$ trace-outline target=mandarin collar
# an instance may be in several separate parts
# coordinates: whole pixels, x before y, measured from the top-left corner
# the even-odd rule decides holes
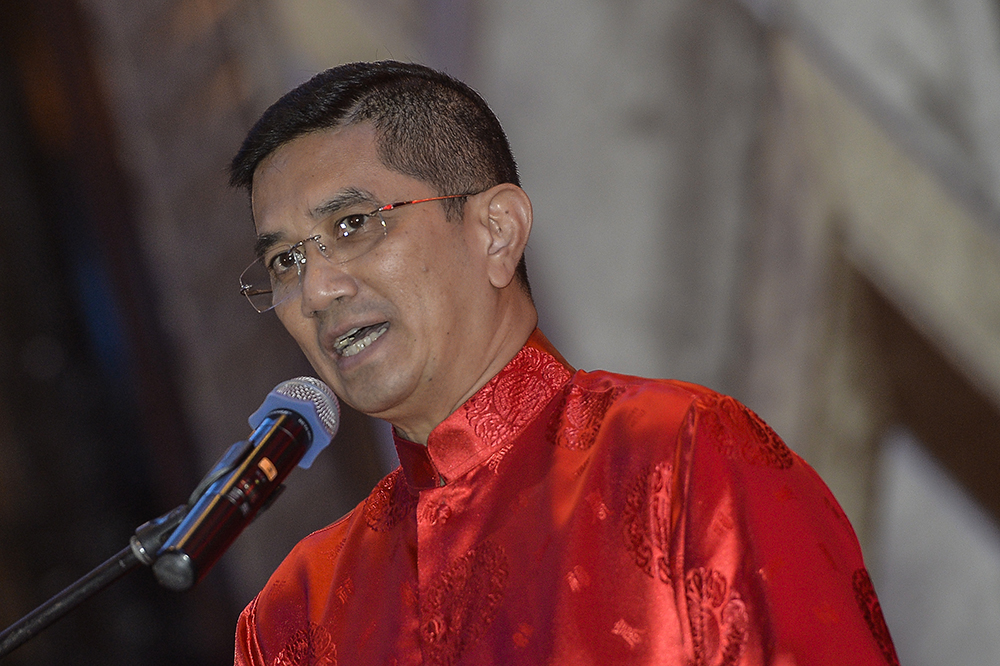
[[[402,438],[393,430],[394,441],[402,469],[409,486],[415,490],[439,487],[462,476],[495,452],[514,441],[571,378],[573,369],[536,327],[518,354],[496,375],[465,403],[430,432],[427,447]]]

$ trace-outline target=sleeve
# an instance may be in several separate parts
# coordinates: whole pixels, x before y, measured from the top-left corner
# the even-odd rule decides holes
[[[256,610],[257,598],[254,598],[242,612],[238,621],[236,633],[234,666],[264,666],[265,663],[257,640],[256,625]]]
[[[675,586],[676,603],[681,614],[689,656],[694,664],[899,664],[852,527],[825,484],[758,416],[732,398],[709,393],[695,400],[679,432],[677,454],[682,512],[675,527],[677,572],[684,584]]]

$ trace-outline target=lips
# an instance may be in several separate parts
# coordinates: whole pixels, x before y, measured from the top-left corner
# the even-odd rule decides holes
[[[342,357],[349,357],[359,353],[385,333],[389,328],[389,322],[381,322],[373,325],[353,328],[337,338],[332,345],[334,351]]]

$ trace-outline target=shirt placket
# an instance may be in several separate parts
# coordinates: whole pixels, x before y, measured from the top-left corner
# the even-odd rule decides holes
[[[442,589],[450,566],[460,555],[453,524],[456,513],[461,507],[455,507],[453,486],[422,490],[418,499],[416,518],[417,522],[417,570],[419,591],[418,606],[418,625],[424,654],[439,653],[442,649],[442,643],[449,640],[448,616],[441,601],[447,597]]]

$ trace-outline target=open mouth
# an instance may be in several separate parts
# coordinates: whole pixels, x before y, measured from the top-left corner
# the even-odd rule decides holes
[[[333,348],[336,353],[344,357],[349,357],[359,353],[376,340],[389,329],[389,322],[381,322],[381,323],[353,329],[338,338],[334,343]]]

